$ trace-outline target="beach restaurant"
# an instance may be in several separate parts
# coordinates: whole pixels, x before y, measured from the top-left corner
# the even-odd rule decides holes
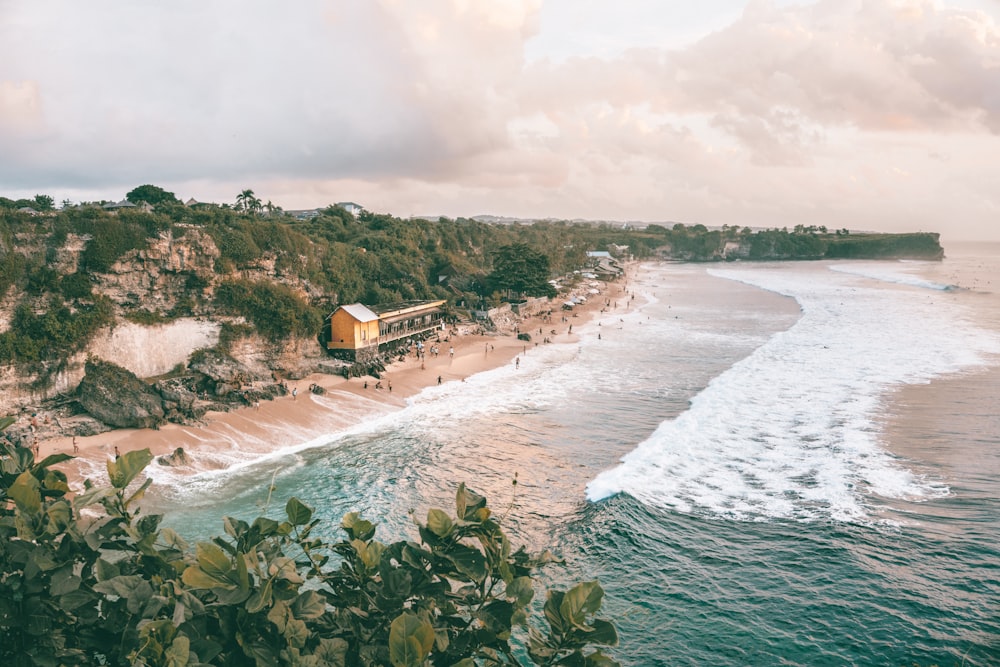
[[[445,314],[443,308],[445,300],[429,301],[410,301],[374,306],[366,306],[359,303],[339,306],[329,317],[330,326],[327,348],[335,356],[355,361],[372,360],[378,353],[394,348],[401,340],[422,336],[436,329],[441,329]]]

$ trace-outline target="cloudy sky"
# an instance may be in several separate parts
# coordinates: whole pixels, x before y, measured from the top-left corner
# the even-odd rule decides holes
[[[120,199],[135,186],[149,182],[203,201],[231,202],[244,187],[284,208],[308,208],[345,200],[397,215],[495,215],[777,226],[808,224],[891,231],[939,230],[946,240],[1000,239],[1000,0],[698,0],[295,0],[174,0],[167,2],[108,0],[0,0],[0,196],[19,197],[48,193],[58,200]]]

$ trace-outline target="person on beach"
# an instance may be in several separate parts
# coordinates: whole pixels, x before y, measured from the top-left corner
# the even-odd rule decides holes
[[[297,400],[297,387],[293,387],[291,394],[293,399],[293,401]]]
[[[520,358],[518,356],[515,360],[515,368],[518,369],[519,369],[520,362]]]
[[[114,446],[114,452],[115,460],[117,460],[120,458],[120,454],[118,446]]]
[[[438,385],[442,384],[442,377],[440,374],[437,379],[437,383]]]
[[[75,455],[79,452],[79,446],[77,442],[77,437],[75,434],[72,438],[72,450]]]

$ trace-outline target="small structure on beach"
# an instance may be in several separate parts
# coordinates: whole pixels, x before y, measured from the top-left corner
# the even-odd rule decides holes
[[[424,335],[436,329],[440,329],[445,315],[443,309],[446,300],[429,301],[411,301],[373,306],[366,306],[359,303],[339,306],[329,317],[329,337],[326,348],[335,356],[354,361],[364,361],[372,359],[379,353],[394,348],[403,340]]]

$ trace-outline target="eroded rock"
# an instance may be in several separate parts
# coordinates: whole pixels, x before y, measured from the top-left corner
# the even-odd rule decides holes
[[[87,413],[103,423],[120,428],[153,428],[163,422],[165,415],[161,397],[155,390],[129,371],[107,361],[92,359],[86,362],[85,375],[77,390],[78,401]]]

